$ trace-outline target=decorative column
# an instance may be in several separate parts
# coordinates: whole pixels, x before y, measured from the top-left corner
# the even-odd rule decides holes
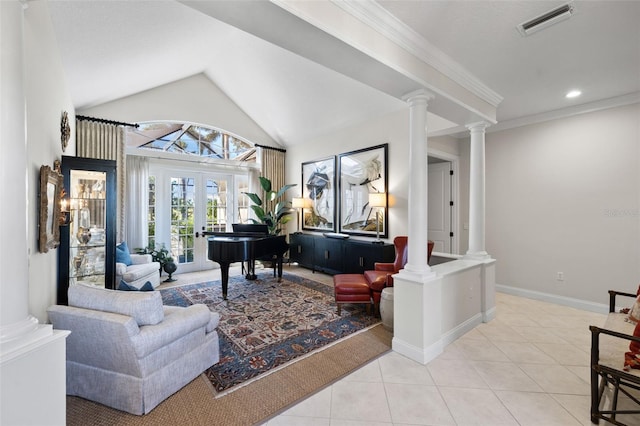
[[[28,160],[26,129],[24,68],[25,58],[23,27],[26,3],[16,0],[2,0],[0,4],[0,97],[0,138],[3,142],[4,151],[0,158],[0,175],[4,184],[0,186],[0,199],[4,200],[0,214],[0,320],[0,424],[23,425],[47,424],[64,426],[66,418],[66,338],[68,331],[53,330],[51,325],[40,324],[34,316],[29,314],[29,283],[28,210],[37,208],[28,198],[28,173],[33,173],[33,168]]]
[[[0,343],[3,353],[13,339],[28,335],[37,329],[38,320],[28,313],[29,296],[28,275],[28,233],[27,229],[28,207],[27,172],[31,172],[27,160],[24,89],[23,78],[23,5],[17,1],[3,2],[0,12],[1,27],[0,90],[2,94],[0,101],[0,138],[5,141],[3,153],[0,157],[0,167],[4,184],[0,186],[0,198],[6,202],[0,210],[0,269],[3,273],[0,279]]]
[[[410,109],[410,120],[409,124],[410,148],[409,152],[410,170],[408,197],[408,228],[410,237],[408,241],[408,259],[404,268],[405,272],[416,276],[425,277],[433,274],[427,262],[428,249],[427,251],[428,232],[427,213],[428,193],[427,128],[427,112],[428,102],[435,96],[425,90],[420,90],[407,95],[403,98],[408,102]]]
[[[404,97],[410,108],[410,160],[408,203],[408,261],[404,268],[394,276],[394,337],[392,343],[393,350],[413,360],[425,364],[442,353],[443,345],[441,336],[442,312],[442,279],[427,264],[427,200],[428,194],[427,175],[427,137],[426,120],[428,102],[435,96],[421,89]]]
[[[476,260],[482,263],[481,276],[481,310],[483,322],[488,322],[495,318],[496,311],[495,304],[495,260],[485,251],[485,130],[489,124],[485,122],[478,122],[466,126],[470,131],[470,163],[469,218],[469,248],[464,257],[470,260]]]
[[[485,260],[491,258],[485,250],[485,130],[488,125],[486,122],[478,122],[466,126],[470,131],[470,174],[469,205],[469,248],[464,258],[479,260]]]

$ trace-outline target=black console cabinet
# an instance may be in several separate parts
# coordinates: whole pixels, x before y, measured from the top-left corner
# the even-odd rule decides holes
[[[375,244],[371,242],[346,239],[327,238],[322,235],[296,233],[289,235],[290,241],[290,247],[289,251],[291,261],[297,262],[300,266],[334,275],[342,273],[362,273],[366,270],[373,270],[375,262],[393,262],[395,257],[395,250],[393,244]]]

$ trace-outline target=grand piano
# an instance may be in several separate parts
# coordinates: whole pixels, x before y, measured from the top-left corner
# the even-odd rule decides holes
[[[203,232],[208,241],[208,259],[220,264],[221,270],[222,289],[223,299],[227,301],[227,295],[230,263],[247,262],[245,279],[254,281],[257,277],[255,273],[255,260],[269,260],[274,262],[274,277],[277,271],[279,283],[282,276],[283,257],[289,246],[284,235],[278,236],[269,235],[267,225],[259,224],[233,224],[233,232]]]

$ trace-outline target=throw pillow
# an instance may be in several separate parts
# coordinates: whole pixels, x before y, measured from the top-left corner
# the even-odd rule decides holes
[[[123,280],[121,280],[117,288],[117,290],[122,291],[138,291],[138,288],[135,287],[130,285]]]
[[[631,341],[629,348],[629,352],[625,352],[624,366],[624,370],[627,371],[631,369],[640,369],[640,342]],[[633,336],[640,338],[640,323],[639,321],[634,329]]]
[[[620,313],[628,314],[631,310],[633,308],[622,308],[621,310],[620,308]],[[640,298],[640,284],[636,293],[636,296]]]
[[[640,297],[638,297],[635,302],[633,306],[630,309],[628,313],[627,321],[636,324],[640,321]]]
[[[140,287],[139,291],[154,291],[153,284],[152,286],[151,282],[147,281],[144,285]]]
[[[142,286],[138,289],[138,288],[127,283],[123,280],[122,279],[118,286],[117,290],[122,291],[154,291],[153,285],[148,281]]]
[[[122,263],[128,266],[132,264],[132,261],[129,250],[127,246],[126,242],[122,242],[122,243],[116,246],[116,263]]]

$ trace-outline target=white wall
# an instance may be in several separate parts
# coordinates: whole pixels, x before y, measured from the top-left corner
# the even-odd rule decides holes
[[[29,311],[42,323],[47,321],[46,308],[57,301],[57,249],[44,253],[38,252],[38,237],[39,173],[41,164],[53,167],[54,160],[60,160],[63,153],[61,143],[60,124],[62,112],[67,110],[71,122],[72,134],[65,155],[72,155],[75,151],[75,140],[74,109],[69,95],[56,40],[49,15],[47,2],[29,2],[25,11],[25,81],[27,124],[28,176],[28,197],[29,202],[28,215],[29,287]]]
[[[397,111],[367,122],[287,148],[286,161],[286,182],[299,184],[291,193],[291,197],[301,190],[301,163],[321,159],[326,157],[385,143],[389,144],[388,163],[389,219],[389,243],[398,235],[407,235],[409,170],[409,109],[408,104],[405,110]],[[452,137],[428,138],[429,151],[434,150],[452,156],[468,155],[468,147],[465,151],[464,145],[469,141],[461,141]],[[459,218],[468,222],[468,160],[461,159],[460,164],[467,169],[461,171],[460,198],[461,202]],[[460,239],[460,254],[466,251],[468,236]],[[296,230],[296,220],[289,223],[289,233]],[[461,222],[457,229],[462,229]]]
[[[248,116],[225,94],[202,73],[194,76],[130,96],[77,112],[77,114],[125,122],[140,122],[154,120],[170,120],[191,122],[214,126],[235,134],[255,143],[270,146],[279,146],[276,142]]]
[[[640,279],[640,105],[633,105],[492,133],[486,134],[486,202],[486,249],[496,260],[496,282],[504,286],[598,303],[606,303],[608,288],[622,288],[634,292]],[[287,149],[286,182],[301,184],[300,163],[387,142],[389,146],[389,191],[395,202],[390,208],[390,238],[407,233],[408,155],[408,113],[407,109]],[[459,186],[458,209],[459,253],[464,254],[468,248],[468,230],[463,229],[468,218],[469,140],[441,137],[428,139],[429,149],[459,156],[458,180]],[[556,272],[564,272],[565,281],[556,282]],[[295,231],[296,221],[291,221],[290,232]]]
[[[636,291],[640,277],[640,104],[631,105],[489,134],[486,135],[487,250],[496,260],[496,282],[502,285],[600,303],[607,303],[607,289]],[[556,281],[558,271],[564,273],[564,281]]]

